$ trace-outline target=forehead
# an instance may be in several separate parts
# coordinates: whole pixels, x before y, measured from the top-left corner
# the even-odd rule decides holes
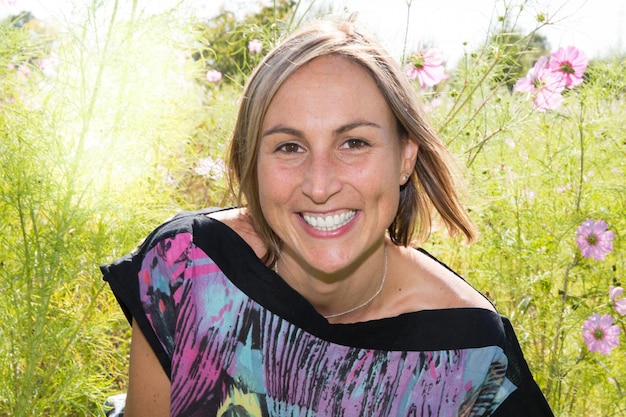
[[[356,113],[378,113],[382,116],[390,116],[391,110],[387,101],[369,71],[353,60],[337,55],[327,55],[315,58],[294,71],[281,85],[269,104],[266,116],[272,118],[285,110],[309,109],[314,108],[328,113],[341,110]]]
[[[315,58],[301,66],[292,73],[283,84],[292,84],[304,81],[309,84],[316,84],[334,82],[342,82],[347,84],[376,85],[374,79],[368,71],[360,64],[348,58],[335,54],[331,54]]]

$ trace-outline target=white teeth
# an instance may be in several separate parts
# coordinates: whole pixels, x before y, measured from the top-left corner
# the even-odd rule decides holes
[[[330,231],[338,229],[346,224],[356,215],[355,211],[342,212],[344,213],[339,214],[324,216],[317,216],[303,215],[305,222],[311,226],[324,231]]]

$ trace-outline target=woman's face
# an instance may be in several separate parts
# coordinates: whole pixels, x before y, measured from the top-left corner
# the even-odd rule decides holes
[[[324,56],[316,59],[296,71],[280,88],[270,104],[262,126],[258,164],[259,195],[262,211],[269,225],[282,241],[282,258],[288,257],[310,274],[322,273],[331,274],[354,266],[382,247],[386,230],[393,220],[397,211],[402,174],[413,172],[418,145],[412,141],[400,141],[396,120],[387,103],[369,74],[359,65],[338,56]]]

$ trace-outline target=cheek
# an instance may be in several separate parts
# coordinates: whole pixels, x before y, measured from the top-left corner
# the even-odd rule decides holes
[[[283,169],[274,161],[264,161],[260,158],[257,170],[258,180],[259,200],[262,208],[270,205],[281,204],[285,202],[293,187],[294,178],[294,174]]]
[[[262,207],[266,206],[269,200],[273,199],[273,191],[276,187],[273,186],[274,178],[271,173],[267,171],[260,167],[258,171],[258,184],[259,200]]]
[[[398,161],[388,161],[388,164],[379,165],[377,170],[371,172],[369,176],[357,179],[358,181],[365,185],[373,197],[378,199],[378,204],[385,207],[385,210],[392,210],[395,214],[400,197],[400,180],[401,172],[400,167],[396,168],[390,169],[390,165],[396,164]]]
[[[383,194],[388,194],[396,192],[399,188],[400,170],[399,168],[395,168],[397,163],[395,160],[386,160],[386,162],[374,163],[366,169],[360,170],[357,172],[353,172],[351,176],[352,180],[359,183],[373,191],[376,189]]]

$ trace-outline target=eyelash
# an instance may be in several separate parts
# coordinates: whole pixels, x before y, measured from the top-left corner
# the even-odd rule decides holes
[[[356,149],[360,149],[371,146],[366,140],[359,138],[350,138],[343,142],[340,148]],[[286,142],[288,143],[283,143],[277,146],[276,151],[289,154],[292,153],[298,153],[303,149],[301,145],[291,142]]]
[[[344,142],[344,145],[347,145],[349,148],[354,149],[361,149],[361,148],[369,146],[368,142],[362,139],[358,138],[350,138]]]
[[[296,143],[291,142],[287,142],[287,143],[280,144],[276,149],[277,152],[290,153],[295,153],[302,149],[302,147]],[[290,148],[290,150],[287,149]]]

